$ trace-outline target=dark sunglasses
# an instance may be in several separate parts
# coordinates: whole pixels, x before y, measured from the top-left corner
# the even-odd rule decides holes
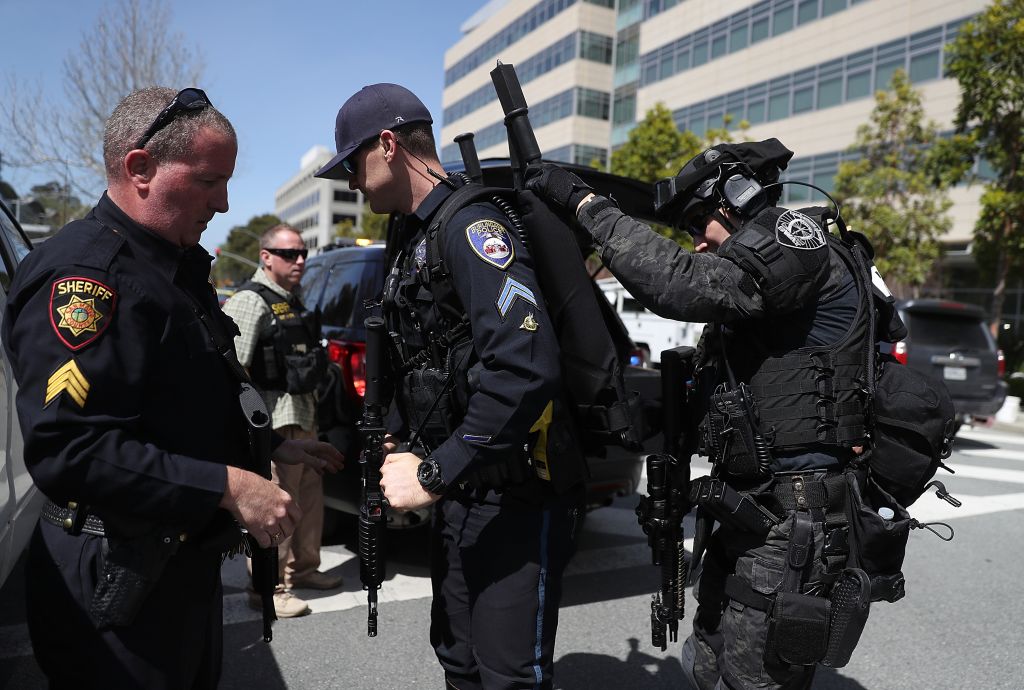
[[[172,100],[158,115],[154,121],[136,143],[133,149],[143,149],[153,136],[169,124],[180,114],[189,111],[198,111],[208,107],[212,107],[212,104],[203,90],[191,87],[180,91]]]
[[[686,232],[693,238],[699,236],[703,236],[706,232],[706,228],[710,217],[714,211],[713,209],[702,209],[694,213],[690,214],[680,222],[679,228]]]
[[[295,261],[301,256],[304,260],[308,255],[308,249],[304,248],[300,249],[282,248],[269,248],[269,247],[264,250],[291,262]]]
[[[379,133],[364,140],[349,156],[342,160],[341,164],[344,170],[351,176],[355,176],[357,168],[355,161],[355,156],[364,148],[369,144],[375,141],[379,138],[380,134]]]

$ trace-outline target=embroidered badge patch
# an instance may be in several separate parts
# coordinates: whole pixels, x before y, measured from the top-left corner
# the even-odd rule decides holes
[[[826,242],[824,234],[820,226],[809,217],[797,211],[788,210],[778,217],[776,224],[776,239],[781,244],[795,249],[806,250],[815,250],[824,247]]]
[[[72,359],[55,371],[47,381],[47,388],[44,403],[44,407],[48,405],[63,392],[67,393],[71,400],[75,402],[80,408],[84,407],[90,386],[89,382],[82,373],[76,362]]]
[[[466,228],[467,239],[475,253],[486,262],[504,270],[514,261],[514,249],[509,236],[509,231],[499,222],[487,219],[474,222]]]
[[[538,306],[535,295],[529,288],[518,281],[506,275],[502,287],[502,289],[496,302],[496,307],[499,313],[501,321],[504,321],[511,308],[517,299],[521,299],[531,304],[537,309]]]
[[[93,279],[81,277],[68,277],[57,280],[52,284],[50,303],[50,320],[56,334],[65,345],[73,351],[77,351],[100,336],[109,324],[116,304],[116,293],[107,286]]]

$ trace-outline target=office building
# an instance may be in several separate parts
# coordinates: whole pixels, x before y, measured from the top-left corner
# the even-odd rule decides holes
[[[281,186],[275,193],[274,213],[283,221],[299,230],[308,248],[314,253],[320,248],[333,242],[337,225],[348,220],[356,227],[360,227],[363,207],[361,193],[349,190],[347,181],[317,178],[313,176],[319,168],[333,157],[332,153],[322,145],[311,148],[301,159],[299,172]]]
[[[442,149],[443,161],[458,160],[458,148],[450,142],[459,132],[476,131],[480,156],[508,156],[501,114],[488,74],[497,59],[517,65],[540,146],[546,158],[584,164],[606,164],[611,151],[625,142],[632,128],[656,102],[666,104],[678,126],[700,135],[711,128],[748,121],[747,139],[777,137],[796,152],[786,178],[813,183],[828,190],[860,124],[868,122],[876,90],[885,87],[896,68],[903,68],[922,97],[927,116],[943,131],[951,131],[960,93],[956,81],[942,76],[944,46],[952,41],[960,25],[987,6],[982,0],[613,0],[495,0],[464,24],[462,38],[446,52]],[[967,263],[971,233],[979,208],[980,186],[951,189],[953,228],[944,238],[949,263]],[[788,185],[784,202],[795,206],[808,200],[809,189]]]

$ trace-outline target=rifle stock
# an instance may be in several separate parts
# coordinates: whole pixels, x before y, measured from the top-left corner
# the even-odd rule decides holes
[[[358,537],[360,564],[360,578],[363,589],[367,591],[368,610],[367,635],[373,637],[377,635],[377,593],[385,577],[384,536],[387,503],[380,486],[381,472],[384,456],[383,448],[385,435],[384,418],[390,396],[387,392],[388,352],[386,341],[387,335],[384,322],[380,317],[370,317],[364,320],[366,331],[366,384],[363,416],[359,427],[363,440],[363,449],[360,458],[362,481]]]

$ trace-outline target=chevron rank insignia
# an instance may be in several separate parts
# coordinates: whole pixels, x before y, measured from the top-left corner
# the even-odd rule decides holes
[[[89,382],[82,373],[76,362],[72,359],[56,370],[48,380],[44,406],[47,406],[63,392],[67,393],[68,397],[80,407],[84,408],[90,386]]]
[[[506,275],[498,298],[496,302],[496,307],[499,313],[501,322],[504,322],[509,312],[516,301],[520,299],[538,308],[537,300],[532,290],[520,282],[514,279],[510,276]]]
[[[484,261],[504,271],[514,261],[514,249],[509,236],[509,231],[499,222],[488,219],[483,219],[470,224],[465,231],[472,250]]]
[[[100,336],[110,323],[116,301],[116,293],[109,287],[93,279],[81,277],[67,277],[56,280],[52,285],[50,303],[50,320],[54,331],[63,343],[72,351],[78,351]]]

